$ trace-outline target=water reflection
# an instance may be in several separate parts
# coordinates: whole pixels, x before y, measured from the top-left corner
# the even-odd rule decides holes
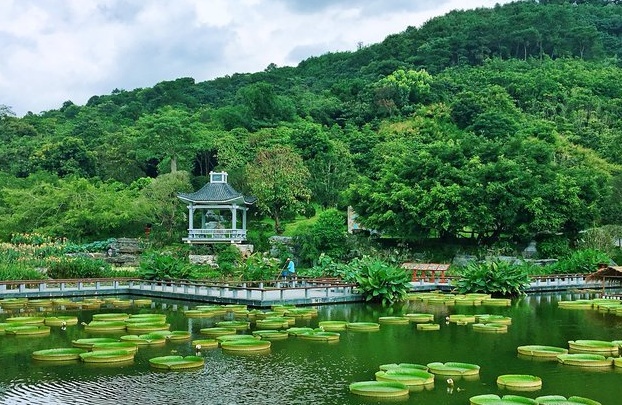
[[[454,361],[477,364],[482,368],[476,379],[452,377],[454,385],[449,389],[445,376],[436,378],[433,386],[410,394],[401,404],[467,404],[471,396],[490,393],[501,395],[508,394],[496,387],[496,378],[502,374],[528,374],[542,377],[544,388],[524,396],[534,397],[542,395],[584,396],[608,404],[618,404],[618,395],[610,389],[619,384],[621,369],[613,368],[596,370],[565,366],[555,361],[542,361],[517,355],[517,347],[531,344],[568,347],[568,341],[580,339],[622,340],[622,317],[597,311],[559,309],[558,301],[593,298],[595,294],[582,292],[532,295],[513,301],[511,307],[432,305],[411,301],[388,308],[366,304],[346,304],[317,307],[318,317],[296,320],[296,327],[316,327],[321,320],[346,320],[350,322],[376,322],[380,316],[400,316],[409,313],[432,313],[441,330],[428,332],[418,331],[415,324],[403,325],[383,324],[377,333],[342,331],[338,342],[329,344],[290,337],[281,341],[273,341],[269,353],[241,355],[224,352],[219,348],[199,352],[205,359],[205,368],[184,372],[157,372],[149,367],[148,358],[172,354],[194,355],[198,352],[190,341],[204,338],[200,333],[200,329],[212,327],[221,320],[234,320],[233,313],[211,318],[188,318],[183,312],[196,306],[189,302],[154,301],[150,308],[126,308],[117,312],[143,313],[150,312],[166,314],[172,330],[189,331],[192,339],[185,342],[168,342],[162,347],[141,347],[132,364],[110,367],[95,367],[82,363],[55,365],[31,361],[30,356],[34,350],[71,346],[71,340],[88,337],[81,325],[69,326],[64,330],[54,327],[49,337],[28,339],[0,335],[0,402],[4,404],[123,404],[166,403],[202,404],[310,404],[358,404],[379,402],[352,395],[347,388],[352,382],[373,380],[380,365],[392,363],[410,363],[423,364]],[[478,333],[469,325],[445,324],[445,317],[454,314],[487,314],[511,317],[512,321],[505,334]],[[76,315],[81,322],[90,322],[94,314],[110,310],[60,310],[43,307],[45,315]],[[15,314],[0,315],[0,321]]]

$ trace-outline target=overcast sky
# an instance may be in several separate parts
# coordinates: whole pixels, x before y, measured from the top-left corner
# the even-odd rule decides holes
[[[330,52],[355,50],[359,43],[365,45],[381,42],[386,36],[404,31],[409,26],[419,27],[427,20],[455,9],[469,9],[506,3],[510,0],[0,0],[0,105],[9,106],[19,117],[30,111],[34,113],[61,107],[66,99],[82,106],[93,95],[110,94],[114,88],[128,90],[152,86],[162,81],[191,76],[198,82],[230,74],[262,71],[271,63],[281,66],[294,66],[306,58]]]

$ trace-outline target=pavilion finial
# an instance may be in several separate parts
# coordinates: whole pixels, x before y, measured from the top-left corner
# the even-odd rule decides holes
[[[210,177],[210,183],[227,183],[227,179],[228,173],[226,172],[211,172],[209,173]]]

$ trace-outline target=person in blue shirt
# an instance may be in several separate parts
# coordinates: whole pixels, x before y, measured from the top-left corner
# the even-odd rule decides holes
[[[293,278],[295,275],[295,266],[293,261],[288,257],[286,261],[286,267],[282,272],[282,276],[286,278],[288,277]]]

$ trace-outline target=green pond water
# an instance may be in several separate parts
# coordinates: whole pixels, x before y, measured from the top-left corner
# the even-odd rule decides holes
[[[514,394],[533,398],[543,395],[581,396],[599,401],[604,405],[622,404],[622,368],[591,369],[562,365],[555,361],[535,361],[517,356],[517,346],[535,344],[568,348],[568,341],[577,339],[622,340],[622,317],[593,310],[558,309],[558,300],[593,298],[587,294],[545,294],[528,296],[514,301],[510,307],[477,306],[473,307],[450,307],[413,301],[387,308],[363,304],[318,305],[318,316],[308,320],[298,319],[296,325],[316,327],[321,320],[343,320],[351,322],[376,322],[379,317],[401,315],[408,313],[433,313],[441,328],[437,331],[418,331],[415,325],[382,325],[377,332],[342,331],[338,343],[315,342],[292,337],[282,341],[273,341],[269,352],[261,354],[232,354],[219,349],[204,350],[205,366],[197,370],[181,371],[158,371],[149,367],[148,358],[172,354],[196,354],[191,342],[169,343],[159,348],[140,348],[132,364],[108,366],[73,362],[61,365],[31,360],[31,353],[36,350],[71,346],[73,339],[101,336],[86,333],[83,326],[53,327],[50,337],[18,337],[0,334],[0,404],[371,404],[397,401],[370,399],[350,393],[349,386],[352,382],[374,380],[380,365],[390,363],[467,362],[481,366],[479,377],[473,380],[456,379],[453,391],[448,389],[445,377],[436,376],[434,388],[412,393],[397,402],[407,404],[468,404],[471,396],[490,393],[501,395]],[[231,314],[216,318],[186,318],[183,309],[192,309],[197,303],[154,300],[150,308],[51,311],[44,315],[77,315],[81,322],[90,322],[94,314],[104,312],[165,313],[172,330],[192,331],[193,339],[205,338],[198,331],[224,319],[231,319]],[[507,334],[494,334],[474,331],[471,325],[446,324],[445,319],[449,314],[497,314],[512,317]],[[518,392],[499,389],[495,381],[501,374],[530,374],[543,378],[543,388],[533,392]],[[17,314],[4,311],[0,316],[0,322]]]

